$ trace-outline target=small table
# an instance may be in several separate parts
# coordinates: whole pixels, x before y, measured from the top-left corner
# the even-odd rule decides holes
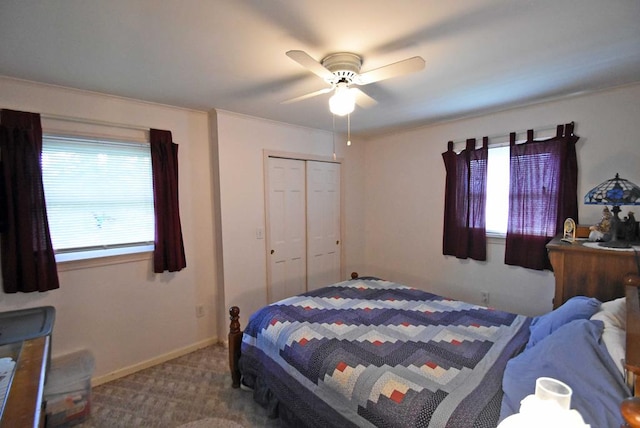
[[[0,428],[19,427],[40,427],[44,426],[43,396],[50,342],[50,336],[45,336],[24,341],[17,362],[13,379],[9,390],[5,407],[0,420]]]

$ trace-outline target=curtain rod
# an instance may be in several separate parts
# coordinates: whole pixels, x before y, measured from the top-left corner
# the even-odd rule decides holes
[[[529,129],[533,129],[535,133],[536,132],[547,131],[556,131],[558,124],[553,125],[548,125],[537,127],[532,128],[528,128],[523,130],[514,131],[517,135],[527,133]],[[501,143],[504,142],[507,146],[509,143],[509,137],[511,132],[506,133],[496,134],[487,136],[489,140],[489,144],[491,144],[491,140],[500,138],[505,141],[500,141]],[[461,140],[453,140],[454,145],[466,143],[467,139]],[[481,141],[484,136],[483,136],[475,139]]]
[[[134,130],[139,131],[149,131],[150,128],[141,126],[105,121],[98,120],[73,117],[60,115],[50,114],[41,114],[42,119],[57,120],[78,123],[91,125],[95,125],[109,127],[114,127],[124,129]]]

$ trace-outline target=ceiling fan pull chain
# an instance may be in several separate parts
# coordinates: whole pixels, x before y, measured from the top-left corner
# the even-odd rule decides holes
[[[336,115],[332,114],[332,121],[333,131],[332,135],[333,149],[333,158],[334,162],[336,160],[335,141],[335,116]]]

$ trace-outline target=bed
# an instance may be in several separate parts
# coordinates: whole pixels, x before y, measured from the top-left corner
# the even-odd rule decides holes
[[[254,399],[289,426],[496,427],[501,420],[518,411],[520,400],[532,393],[536,377],[546,376],[558,378],[573,387],[572,405],[592,427],[622,425],[621,411],[629,420],[640,419],[637,399],[630,398],[640,369],[638,288],[640,276],[628,277],[627,299],[620,298],[602,305],[594,298],[576,296],[548,315],[532,318],[449,299],[406,286],[374,278],[360,278],[353,274],[353,279],[279,301],[252,314],[243,333],[240,328],[238,307],[230,308],[229,356],[233,387],[243,385],[253,390]]]

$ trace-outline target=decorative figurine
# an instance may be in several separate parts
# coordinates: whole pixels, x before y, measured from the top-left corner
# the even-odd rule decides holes
[[[623,226],[624,232],[624,239],[629,242],[633,242],[637,241],[639,237],[638,234],[638,224],[635,218],[634,213],[630,211],[627,217],[624,218]]]
[[[589,241],[608,241],[610,237],[611,219],[612,215],[609,209],[605,206],[603,210],[603,215],[599,223],[590,227]]]

